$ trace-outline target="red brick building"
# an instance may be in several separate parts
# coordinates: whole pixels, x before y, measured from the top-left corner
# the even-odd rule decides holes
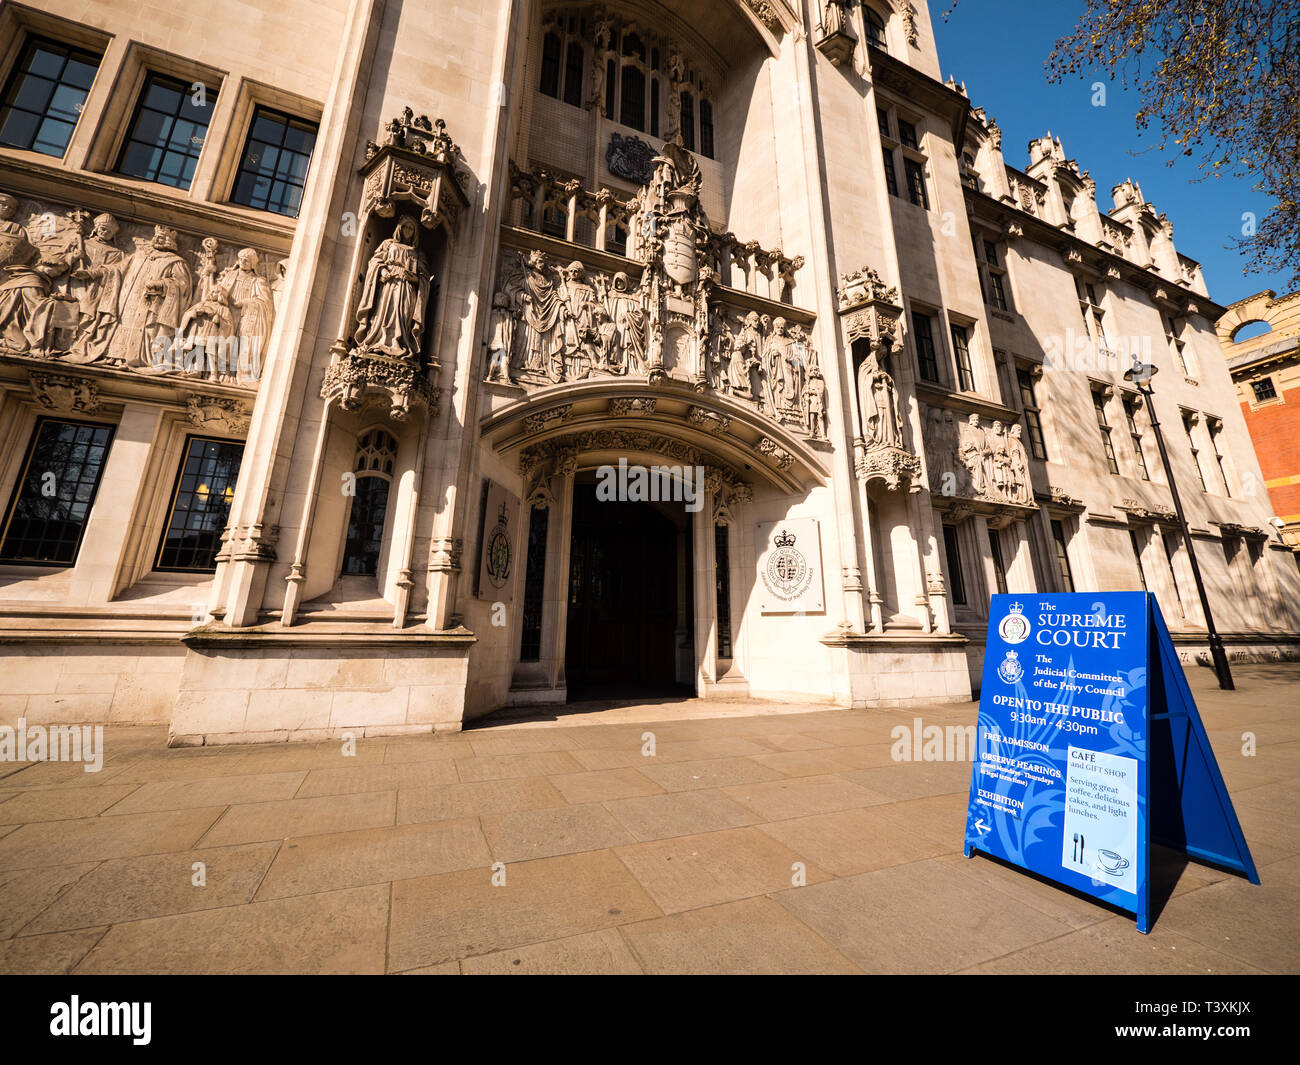
[[[1264,482],[1283,538],[1300,559],[1300,290],[1278,298],[1270,289],[1232,304],[1217,324],[1219,338],[1259,460]],[[1237,337],[1254,333],[1253,324],[1262,323],[1268,328],[1244,340]]]

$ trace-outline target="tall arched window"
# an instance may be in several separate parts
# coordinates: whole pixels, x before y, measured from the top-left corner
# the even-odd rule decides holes
[[[680,125],[683,144],[686,149],[694,151],[696,147],[694,108],[694,96],[689,92],[682,92],[680,98],[681,104]]]
[[[586,75],[586,54],[583,42],[587,21],[576,14],[547,21],[542,43],[540,76],[538,90],[543,94],[577,107],[583,107]]]
[[[539,91],[544,94],[553,97],[559,97],[561,41],[558,34],[552,32],[546,34],[543,41],[541,72]]]
[[[622,124],[644,132],[647,127],[646,105],[647,101],[646,86],[647,81],[645,68],[646,46],[637,33],[626,33],[623,38],[621,51],[623,58],[621,77],[621,94],[619,120]]]
[[[882,50],[886,50],[885,31],[885,24],[881,16],[864,3],[862,7],[864,19],[864,27],[867,40],[869,44]]]
[[[714,158],[715,153],[714,144],[713,114],[711,103],[702,97],[700,103],[700,153],[709,158]]]
[[[576,107],[582,106],[582,102],[584,74],[584,48],[579,42],[571,40],[568,45],[566,55],[564,89],[564,102]]]
[[[359,441],[354,465],[355,487],[351,501],[341,576],[376,576],[383,543],[386,512],[397,447],[395,438],[384,429],[378,428],[363,434]]]
[[[576,107],[592,107],[610,121],[654,137],[676,138],[680,129],[683,143],[690,149],[713,159],[715,139],[712,81],[718,74],[703,69],[687,58],[682,42],[613,16],[594,23],[581,10],[559,9],[544,15],[540,28],[538,92]]]

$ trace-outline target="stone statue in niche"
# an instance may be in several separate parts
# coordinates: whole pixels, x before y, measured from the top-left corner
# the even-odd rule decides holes
[[[190,304],[193,292],[194,278],[190,267],[178,251],[176,230],[159,224],[148,244],[138,249],[128,258],[123,275],[119,327],[110,348],[113,357],[122,361],[129,369],[153,368],[158,356],[165,358],[168,353],[164,350],[177,333],[182,316]]]
[[[358,327],[353,335],[357,350],[362,353],[416,361],[421,357],[427,299],[432,278],[427,261],[418,248],[419,230],[416,218],[408,214],[398,219],[392,236],[381,242],[369,261],[357,313]]]
[[[857,379],[859,406],[863,424],[863,440],[868,449],[891,447],[902,448],[903,444],[897,392],[892,376],[887,372],[877,356],[877,348],[871,345],[858,368]]]
[[[828,0],[823,4],[822,25],[823,33],[827,36],[837,33],[845,33],[850,32],[846,9],[847,5],[846,0]]]
[[[804,427],[811,437],[818,440],[825,439],[827,416],[825,383],[814,355],[810,362],[808,378],[803,403]]]
[[[614,57],[613,44],[615,26],[614,21],[608,14],[601,12],[596,17],[593,36],[593,59],[591,71],[591,87],[588,98],[588,106],[596,109],[600,116],[606,117],[607,73],[609,60]]]
[[[611,363],[612,372],[639,375],[646,373],[646,336],[647,320],[641,294],[631,287],[630,279],[625,272],[619,271],[613,276],[610,296],[611,316],[617,332],[617,341],[622,353],[622,358]]]
[[[681,94],[687,87],[687,75],[685,58],[675,46],[669,49],[666,59],[666,69],[668,81],[668,101],[665,130],[665,141],[674,141],[680,134]]]
[[[503,292],[499,292],[494,295],[492,308],[489,318],[489,339],[487,343],[489,355],[489,365],[486,379],[490,381],[511,381],[510,364],[516,333],[516,320],[511,308],[509,296]]]

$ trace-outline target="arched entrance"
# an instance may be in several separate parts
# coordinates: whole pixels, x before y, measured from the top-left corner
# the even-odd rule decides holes
[[[802,498],[828,476],[813,445],[739,403],[668,380],[653,388],[640,381],[588,379],[564,383],[493,412],[479,423],[483,442],[519,470],[529,556],[520,570],[520,620],[507,706],[550,705],[587,699],[700,697],[746,690],[747,647],[743,619],[754,566],[752,502],[756,483],[788,499]],[[597,480],[626,466],[627,490],[597,498]],[[646,491],[632,490],[637,473],[646,476]]]
[[[577,477],[574,486],[568,591],[565,668],[569,701],[597,698],[659,697],[694,693],[695,676],[692,529],[684,503],[598,499],[594,474]]]

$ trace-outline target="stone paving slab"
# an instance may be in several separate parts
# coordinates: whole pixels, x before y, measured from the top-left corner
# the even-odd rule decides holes
[[[1131,918],[993,860],[961,856],[969,761],[897,761],[894,728],[975,722],[975,704],[864,711],[758,702],[683,700],[495,716],[459,734],[303,744],[167,749],[165,729],[107,728],[102,772],[70,763],[0,764],[0,973],[346,972],[445,975],[486,973],[1079,972],[1115,973],[1298,972],[1300,963],[1300,665],[1234,666],[1238,692],[1219,692],[1208,669],[1187,671],[1264,885],[1161,851],[1152,873],[1160,912],[1151,936],[1137,934]]]

